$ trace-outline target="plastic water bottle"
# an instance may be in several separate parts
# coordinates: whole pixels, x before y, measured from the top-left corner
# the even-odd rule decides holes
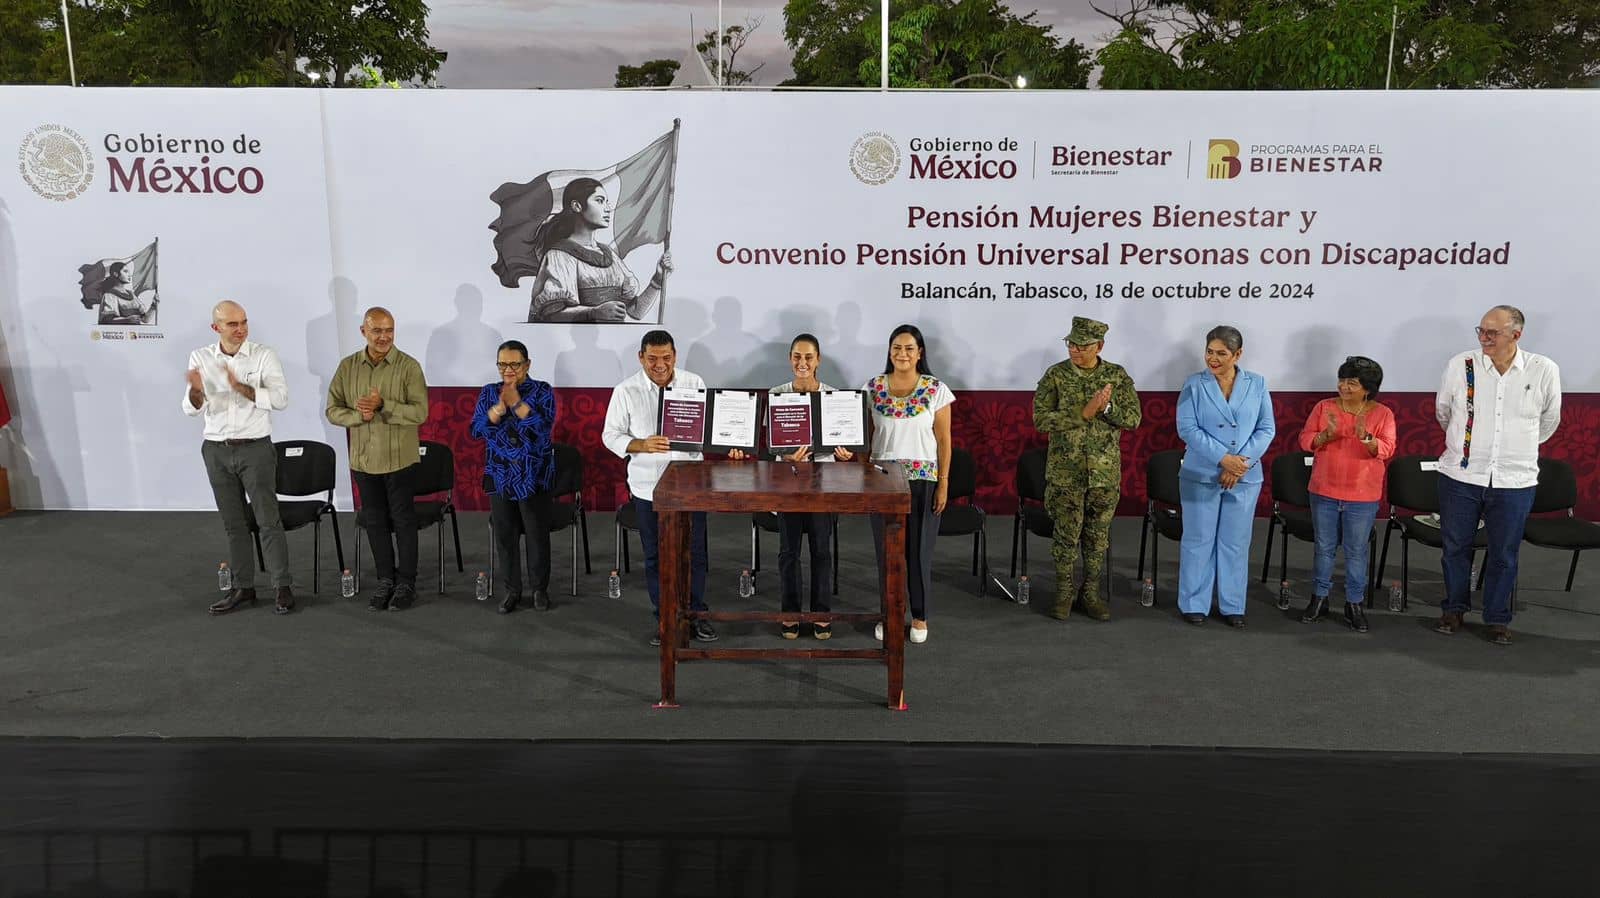
[[[345,598],[353,598],[356,593],[355,579],[349,568],[342,571],[340,582],[340,587],[341,595]]]
[[[475,597],[477,601],[484,601],[488,599],[489,595],[489,581],[485,572],[480,571],[476,576],[475,587]]]
[[[1277,599],[1276,606],[1279,610],[1285,610],[1289,609],[1291,604],[1289,587],[1290,583],[1287,579],[1280,580],[1280,588]]]
[[[1142,607],[1153,607],[1155,603],[1155,589],[1152,578],[1146,577],[1143,582],[1140,594],[1139,602]]]
[[[608,577],[607,593],[609,599],[621,599],[621,584],[619,574],[617,570],[612,570]]]
[[[1028,576],[1024,574],[1020,576],[1016,584],[1016,596],[1015,600],[1018,605],[1028,605],[1030,601],[1031,584]]]
[[[1392,612],[1401,612],[1403,608],[1405,596],[1400,581],[1397,580],[1392,582],[1389,592],[1388,599],[1388,610]]]
[[[752,573],[749,569],[744,569],[741,573],[739,581],[739,593],[740,597],[747,598],[753,596],[755,592],[754,581]]]
[[[233,585],[233,579],[231,570],[226,562],[221,562],[219,566],[217,578],[219,591],[226,592],[232,589]]]

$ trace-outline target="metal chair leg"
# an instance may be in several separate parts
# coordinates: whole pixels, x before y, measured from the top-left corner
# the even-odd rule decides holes
[[[320,576],[320,518],[313,520],[313,574],[312,591],[314,595],[319,594]]]
[[[571,595],[575,597],[578,595],[578,570],[579,530],[578,526],[573,526],[570,539],[572,556],[571,565]]]
[[[1265,584],[1268,579],[1270,563],[1275,533],[1278,522],[1276,514],[1269,517],[1269,523],[1266,546],[1262,564],[1261,583]],[[1287,533],[1285,533],[1285,542],[1287,542]]]
[[[586,514],[581,504],[577,510],[579,525],[581,527],[584,565],[585,574],[592,574],[592,569],[590,557],[590,548]]]
[[[444,529],[442,517],[437,526],[436,537],[438,556],[438,591],[441,596],[445,593],[444,584]]]
[[[1573,552],[1565,587],[1565,591],[1571,592],[1575,576],[1576,567],[1578,563],[1579,555],[1582,550],[1574,550]]]
[[[336,551],[336,556],[341,574],[345,568],[345,560],[343,551],[337,512],[332,510],[330,506],[330,523],[334,539]]]
[[[496,540],[492,518],[488,523],[489,543],[488,568],[487,572],[488,580],[488,594],[490,598],[494,598],[495,584]]]
[[[1011,545],[1011,555],[1010,578],[1014,580],[1017,576],[1019,551],[1019,541],[1021,537],[1021,529],[1023,514],[1019,498],[1019,506],[1018,511],[1013,520],[1013,531]]]

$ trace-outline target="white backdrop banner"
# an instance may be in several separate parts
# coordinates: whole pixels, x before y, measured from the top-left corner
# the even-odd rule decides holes
[[[1568,391],[1600,390],[1600,361],[1584,348],[1597,327],[1593,213],[1600,205],[1600,96],[1593,92],[780,94],[0,88],[0,146],[17,151],[0,176],[0,325],[16,423],[8,454],[27,453],[34,477],[18,491],[25,507],[211,508],[196,452],[201,428],[179,410],[186,353],[209,340],[209,308],[223,297],[247,307],[253,338],[280,351],[291,385],[290,410],[275,417],[275,434],[345,442],[321,417],[327,379],[341,355],[357,350],[361,309],[381,304],[396,313],[398,345],[422,359],[431,385],[477,385],[493,379],[492,356],[501,339],[520,339],[532,349],[535,375],[561,386],[609,386],[633,370],[640,335],[661,326],[677,337],[681,365],[720,385],[757,387],[787,380],[787,341],[806,330],[821,337],[824,381],[855,385],[880,368],[889,331],[906,321],[923,328],[933,369],[959,390],[1031,390],[1077,314],[1109,322],[1107,356],[1128,366],[1142,390],[1174,390],[1199,364],[1205,330],[1227,322],[1245,333],[1245,363],[1279,390],[1326,390],[1345,355],[1369,354],[1386,367],[1386,391],[1433,390],[1445,357],[1473,345],[1471,328],[1490,305],[1513,302],[1529,315],[1524,345],[1559,361]]]

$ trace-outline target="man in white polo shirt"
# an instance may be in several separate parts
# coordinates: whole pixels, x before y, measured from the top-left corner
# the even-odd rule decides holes
[[[187,387],[181,406],[187,416],[204,416],[203,461],[228,537],[232,590],[208,608],[212,615],[226,614],[256,600],[251,532],[252,514],[259,529],[265,564],[276,591],[274,612],[287,615],[294,607],[286,544],[276,497],[276,451],[271,441],[270,412],[287,408],[288,388],[280,360],[272,348],[250,341],[247,315],[239,304],[225,300],[214,306],[212,328],[220,340],[190,353],[186,375]]]
[[[1471,600],[1471,558],[1478,522],[1482,519],[1487,543],[1484,573],[1483,617],[1491,643],[1510,645],[1510,597],[1517,578],[1519,548],[1538,480],[1538,449],[1555,431],[1560,423],[1561,395],[1559,369],[1551,359],[1519,349],[1525,318],[1519,308],[1499,304],[1484,315],[1476,331],[1481,349],[1458,354],[1447,364],[1436,399],[1436,416],[1445,432],[1445,450],[1439,461],[1439,497],[1445,595],[1437,631],[1450,635],[1460,629]]]
[[[675,343],[666,330],[652,330],[641,338],[639,357],[642,370],[620,382],[612,392],[603,427],[602,441],[609,450],[627,460],[627,479],[644,552],[644,576],[653,611],[659,618],[658,518],[652,503],[653,489],[670,460],[702,460],[702,453],[670,450],[669,439],[659,433],[657,417],[661,390],[668,388],[700,389],[706,386],[701,376],[675,368]],[[697,611],[708,610],[703,597],[707,577],[708,555],[705,512],[691,514],[691,608]],[[708,620],[695,620],[692,625],[693,637],[700,642],[716,641],[718,635]],[[652,631],[651,645],[659,645],[659,631]]]

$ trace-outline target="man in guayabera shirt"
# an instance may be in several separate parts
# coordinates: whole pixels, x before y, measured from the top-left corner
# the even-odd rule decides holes
[[[359,495],[379,584],[369,598],[369,611],[402,611],[414,601],[418,551],[414,480],[419,458],[419,427],[428,417],[427,387],[420,363],[394,346],[395,322],[389,310],[375,306],[365,313],[361,329],[367,347],[343,359],[332,377],[325,416],[331,423],[348,429],[352,481]]]
[[[1110,526],[1120,497],[1121,463],[1120,433],[1138,428],[1143,415],[1133,381],[1124,368],[1100,357],[1108,324],[1076,316],[1066,341],[1069,358],[1048,368],[1037,386],[1034,401],[1034,427],[1049,437],[1046,473],[1046,508],[1053,525],[1052,555],[1055,563],[1057,590],[1051,616],[1066,621],[1076,595],[1085,613],[1094,620],[1108,620],[1111,612],[1101,595],[1099,585],[1109,541]],[[1074,568],[1081,548],[1084,569],[1081,592],[1074,589]]]

